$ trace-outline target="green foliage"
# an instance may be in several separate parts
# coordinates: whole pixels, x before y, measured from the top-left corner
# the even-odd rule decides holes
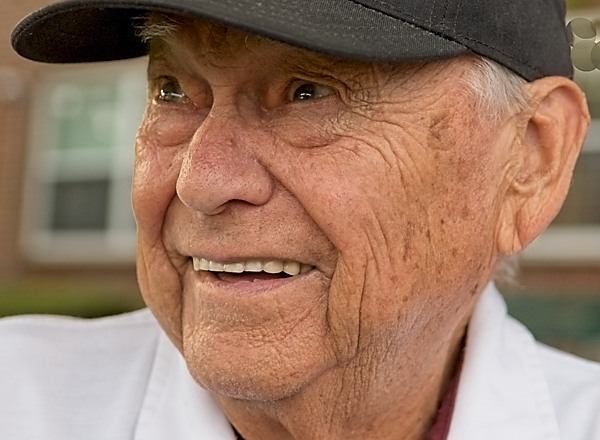
[[[563,292],[558,292],[542,291],[544,292],[515,293],[505,295],[507,302],[509,313],[527,326],[533,333],[538,340],[555,347],[592,360],[600,361],[600,296],[597,291],[583,292],[576,294],[570,294]]]
[[[596,7],[600,7],[600,1],[598,0],[567,0],[567,7],[570,9],[592,8]]]
[[[138,309],[145,306],[137,293],[113,286],[94,286],[55,282],[37,282],[26,282],[0,283],[0,316],[6,316],[24,314],[46,314],[67,315],[85,318],[91,318],[112,315]]]

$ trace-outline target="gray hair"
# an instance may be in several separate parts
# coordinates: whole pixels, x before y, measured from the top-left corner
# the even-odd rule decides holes
[[[175,18],[168,14],[155,13],[151,13],[145,16],[138,17],[135,21],[140,23],[135,25],[136,31],[136,35],[145,43],[147,43],[154,39],[164,39],[172,35],[177,32],[181,25]]]
[[[492,60],[478,56],[474,61],[472,69],[462,80],[468,91],[477,98],[477,106],[480,114],[489,118],[496,122],[500,122],[503,118],[512,113],[517,113],[527,108],[529,101],[525,86],[527,81],[512,71]]]
[[[483,57],[477,57],[470,72],[464,77],[463,82],[466,86],[467,91],[476,96],[478,113],[481,118],[497,124],[509,115],[518,113],[526,109],[530,104],[529,96],[525,87],[527,81],[515,73],[496,62]],[[519,256],[515,255],[504,255],[500,257],[495,267],[493,277],[495,281],[513,287],[518,286],[517,279],[519,267]]]

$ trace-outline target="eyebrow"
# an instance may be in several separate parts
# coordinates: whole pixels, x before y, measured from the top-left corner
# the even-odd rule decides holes
[[[143,16],[137,17],[135,26],[136,34],[145,44],[157,39],[166,39],[167,37],[176,33],[181,29],[181,23],[172,15],[153,12]]]
[[[233,47],[242,40],[247,46],[250,39],[254,42],[275,47],[286,46],[286,44],[262,35],[250,33],[231,26],[223,25],[202,19],[196,19],[170,14],[153,12],[139,18],[140,23],[136,27],[136,35],[149,45],[149,52],[157,49],[157,42],[162,42],[165,46],[169,46],[171,42],[178,39],[183,40],[193,31],[200,37],[201,47],[207,49],[213,47],[217,50],[223,50],[229,47]]]
[[[265,37],[254,34],[250,34],[235,28],[227,27],[220,28],[207,22],[210,27],[206,32],[200,31],[201,39],[193,47],[195,57],[205,56],[208,60],[222,56],[233,55],[236,46],[243,44],[251,51],[250,44],[254,43],[265,48],[272,48],[279,49],[282,55],[278,61],[278,69],[288,71],[299,71],[306,74],[333,74],[336,70],[334,66],[353,63],[349,60],[339,59],[326,55],[299,48]],[[188,51],[192,48],[191,44],[186,44],[186,30],[181,23],[167,24],[148,28],[147,36],[150,59],[155,62],[161,60],[168,63],[188,60]],[[233,31],[229,39],[218,31],[226,32]],[[180,44],[182,50],[177,49]]]

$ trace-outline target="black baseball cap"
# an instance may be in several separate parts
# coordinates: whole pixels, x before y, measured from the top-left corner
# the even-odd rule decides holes
[[[315,51],[348,58],[369,61],[405,61],[442,59],[473,52],[498,62],[528,80],[552,75],[573,76],[570,49],[564,22],[565,0],[68,0],[49,5],[31,14],[18,24],[12,34],[12,45],[21,56],[37,61],[53,63],[70,63],[104,61],[132,58],[144,55],[147,50],[146,44],[136,34],[136,25],[145,14],[152,11],[204,18]]]

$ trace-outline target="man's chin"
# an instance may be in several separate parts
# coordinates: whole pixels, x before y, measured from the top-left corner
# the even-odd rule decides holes
[[[306,344],[297,344],[301,341],[287,340],[256,345],[256,341],[249,342],[241,335],[231,335],[227,338],[221,338],[216,334],[204,335],[196,328],[195,338],[190,338],[190,333],[184,332],[182,353],[191,375],[198,384],[212,393],[228,398],[257,401],[276,401],[288,398],[300,392],[312,383],[318,382],[319,378],[335,367],[336,360],[329,355],[322,345],[313,343],[309,350],[301,350]]]
[[[187,361],[188,368],[192,376],[197,383],[218,398],[240,400],[252,402],[272,402],[287,399],[297,394],[315,378],[306,373],[305,377],[281,377],[281,371],[277,371],[276,368],[270,369],[241,365],[236,369],[230,368],[226,370],[208,365],[198,366]]]

